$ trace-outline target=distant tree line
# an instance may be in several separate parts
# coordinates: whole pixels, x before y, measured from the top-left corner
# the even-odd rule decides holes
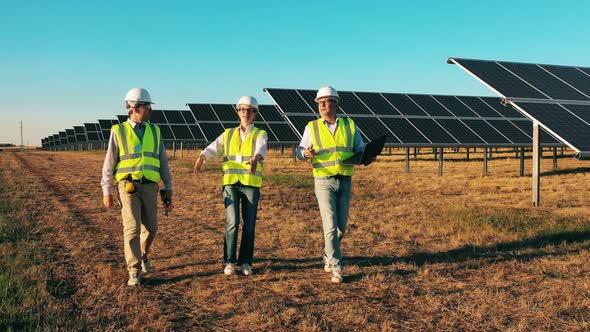
[[[15,145],[16,144],[6,143],[0,143],[0,147],[14,147]]]

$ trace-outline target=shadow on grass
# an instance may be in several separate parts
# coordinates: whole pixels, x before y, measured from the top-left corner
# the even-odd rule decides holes
[[[541,176],[566,175],[564,174],[575,174],[590,173],[590,167],[578,167],[580,168],[569,169],[559,170],[555,170],[541,173]]]
[[[582,243],[590,240],[590,229],[581,231],[564,231],[556,233],[540,235],[532,238],[509,242],[503,242],[490,246],[477,246],[467,245],[451,250],[440,252],[419,252],[406,256],[344,256],[345,265],[354,265],[360,267],[374,267],[378,266],[386,268],[381,273],[401,276],[405,276],[415,273],[411,270],[397,269],[391,270],[386,267],[399,263],[410,263],[419,267],[429,264],[444,263],[463,263],[458,266],[454,266],[452,270],[475,268],[479,268],[489,264],[513,260],[524,261],[547,256],[560,256],[580,251],[581,248],[565,248],[553,250],[546,250],[545,246],[560,246],[565,244]],[[314,258],[282,259],[278,258],[258,258],[256,262],[272,262],[272,270],[286,270],[291,271],[305,269],[320,269],[324,267],[320,257]],[[346,276],[346,281],[358,281],[364,277],[375,273],[374,270]]]

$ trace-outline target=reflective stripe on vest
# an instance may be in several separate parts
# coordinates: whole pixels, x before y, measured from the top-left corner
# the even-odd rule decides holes
[[[249,174],[250,168],[249,162],[254,156],[256,149],[256,143],[266,131],[253,127],[242,143],[239,128],[234,128],[226,129],[224,133],[224,156],[222,166],[223,176],[222,185],[230,185],[239,182],[245,185],[257,187],[261,187],[262,183],[262,175],[263,165],[262,161],[258,162],[256,170],[254,174]],[[238,157],[238,153],[241,153],[241,157]],[[237,162],[239,158],[242,162]]]
[[[356,131],[356,127],[352,119],[339,117],[335,133],[333,135],[324,123],[322,118],[309,122],[308,126],[311,128],[312,144],[317,152],[311,160],[312,164],[314,177],[341,175],[352,176],[354,172],[353,161],[345,161],[354,155],[354,136]]]
[[[160,182],[160,145],[161,139],[159,127],[150,123],[146,123],[144,136],[141,141],[135,132],[132,126],[127,122],[115,125],[111,129],[114,133],[119,146],[119,160],[115,168],[114,173],[116,182],[129,177],[136,180],[143,178],[156,182]]]

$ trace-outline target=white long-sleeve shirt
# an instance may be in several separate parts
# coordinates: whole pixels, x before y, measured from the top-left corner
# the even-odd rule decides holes
[[[224,150],[224,132],[216,138],[216,139],[201,152],[201,155],[206,158],[218,157],[223,156]],[[267,151],[267,134],[265,131],[261,136],[256,142],[255,150],[253,156],[260,154],[263,159],[265,158]],[[253,124],[249,125],[244,132],[239,126],[241,140],[244,141],[254,126]]]
[[[306,125],[301,141],[297,149],[296,153],[296,157],[300,160],[306,160],[304,154],[304,150],[312,144],[312,138],[310,129],[308,124]],[[355,132],[353,144],[353,150],[355,154],[363,152],[366,144],[363,141],[360,133],[358,129]],[[335,135],[338,123],[337,119],[332,125],[325,120],[321,121],[323,122],[333,135]]]
[[[114,172],[115,167],[119,161],[119,150],[118,141],[112,130],[109,140],[108,148],[103,165],[102,173],[101,186],[103,191],[103,195],[113,195],[112,187],[115,185]],[[164,189],[168,190],[172,190],[172,182],[166,150],[162,140],[160,140],[160,175],[164,185]],[[130,119],[126,120],[133,128],[138,137],[142,138],[145,131],[145,125],[141,128],[137,127],[138,123],[136,123]]]

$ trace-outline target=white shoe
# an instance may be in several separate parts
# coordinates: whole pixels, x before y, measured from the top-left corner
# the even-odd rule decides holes
[[[331,282],[334,283],[342,283],[343,281],[343,273],[341,269],[335,269],[333,270],[332,271],[332,275]]]
[[[324,267],[324,271],[327,272],[332,272],[332,270],[328,262],[328,260],[326,256],[323,256]]]
[[[130,272],[129,275],[129,279],[127,285],[130,286],[140,286],[141,282],[140,281],[141,277],[141,273],[139,272]]]
[[[151,267],[150,261],[149,258],[146,257],[145,259],[142,259],[142,273],[149,273],[153,272],[153,269]]]
[[[236,273],[236,264],[231,263],[227,263],[225,266],[224,270],[224,274],[227,275],[232,275]]]
[[[245,263],[241,265],[241,271],[244,276],[247,276],[252,275],[252,271],[251,266],[247,263]]]

